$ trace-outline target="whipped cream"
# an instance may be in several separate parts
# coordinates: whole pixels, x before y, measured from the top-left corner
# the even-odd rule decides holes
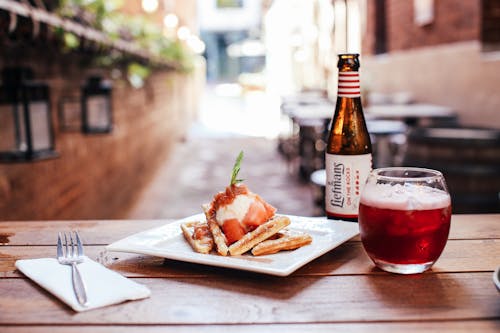
[[[218,225],[222,226],[225,220],[236,219],[240,222],[242,222],[249,209],[250,205],[252,204],[255,199],[255,196],[242,194],[236,196],[232,203],[219,207],[216,212],[216,218]]]

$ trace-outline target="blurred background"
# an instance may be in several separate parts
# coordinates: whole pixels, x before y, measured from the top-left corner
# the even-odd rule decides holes
[[[374,149],[374,166],[411,165],[442,170],[451,190],[454,213],[487,213],[500,211],[500,0],[255,0],[0,0],[0,220],[95,219],[155,219],[178,218],[201,212],[200,206],[229,183],[232,164],[240,149],[245,151],[241,174],[248,186],[283,213],[310,216],[323,215],[324,151],[328,125],[334,112],[337,84],[337,53],[360,53],[363,106]]]

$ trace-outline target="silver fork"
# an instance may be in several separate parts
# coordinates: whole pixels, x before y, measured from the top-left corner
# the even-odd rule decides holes
[[[86,287],[79,270],[77,264],[83,262],[84,258],[83,247],[78,232],[74,232],[76,243],[73,239],[71,232],[69,234],[63,233],[64,234],[58,233],[57,248],[57,258],[60,264],[69,265],[72,267],[72,282],[74,291],[78,301],[83,306],[88,306]]]

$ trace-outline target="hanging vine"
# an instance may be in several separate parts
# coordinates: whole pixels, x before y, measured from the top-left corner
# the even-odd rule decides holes
[[[127,76],[131,84],[137,87],[142,86],[142,82],[149,76],[153,68],[166,64],[178,71],[188,71],[192,69],[193,53],[182,41],[175,37],[168,37],[164,35],[161,26],[152,22],[145,15],[129,15],[120,10],[123,6],[125,0],[61,0],[57,12],[61,17],[71,19],[83,25],[101,31],[110,41],[117,41],[122,40],[133,43],[141,49],[147,50],[153,57],[152,59],[139,59],[124,52],[116,52],[104,45],[100,46],[106,52],[96,52],[93,61],[98,66],[113,68],[125,65],[127,69]],[[65,51],[75,51],[81,47],[81,39],[73,33],[65,31],[61,28],[57,28],[56,31],[63,39]]]

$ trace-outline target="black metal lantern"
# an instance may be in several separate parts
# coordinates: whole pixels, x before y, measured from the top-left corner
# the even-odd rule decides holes
[[[51,118],[51,112],[48,85],[40,82],[33,81],[33,72],[27,68],[5,68],[2,72],[3,83],[0,87],[0,161],[26,161],[56,157],[58,155],[54,150],[54,135]]]
[[[87,82],[82,89],[81,103],[82,131],[85,133],[109,133],[112,129],[112,115],[111,94],[112,88],[110,84],[104,81],[99,77],[92,77],[87,80]]]

